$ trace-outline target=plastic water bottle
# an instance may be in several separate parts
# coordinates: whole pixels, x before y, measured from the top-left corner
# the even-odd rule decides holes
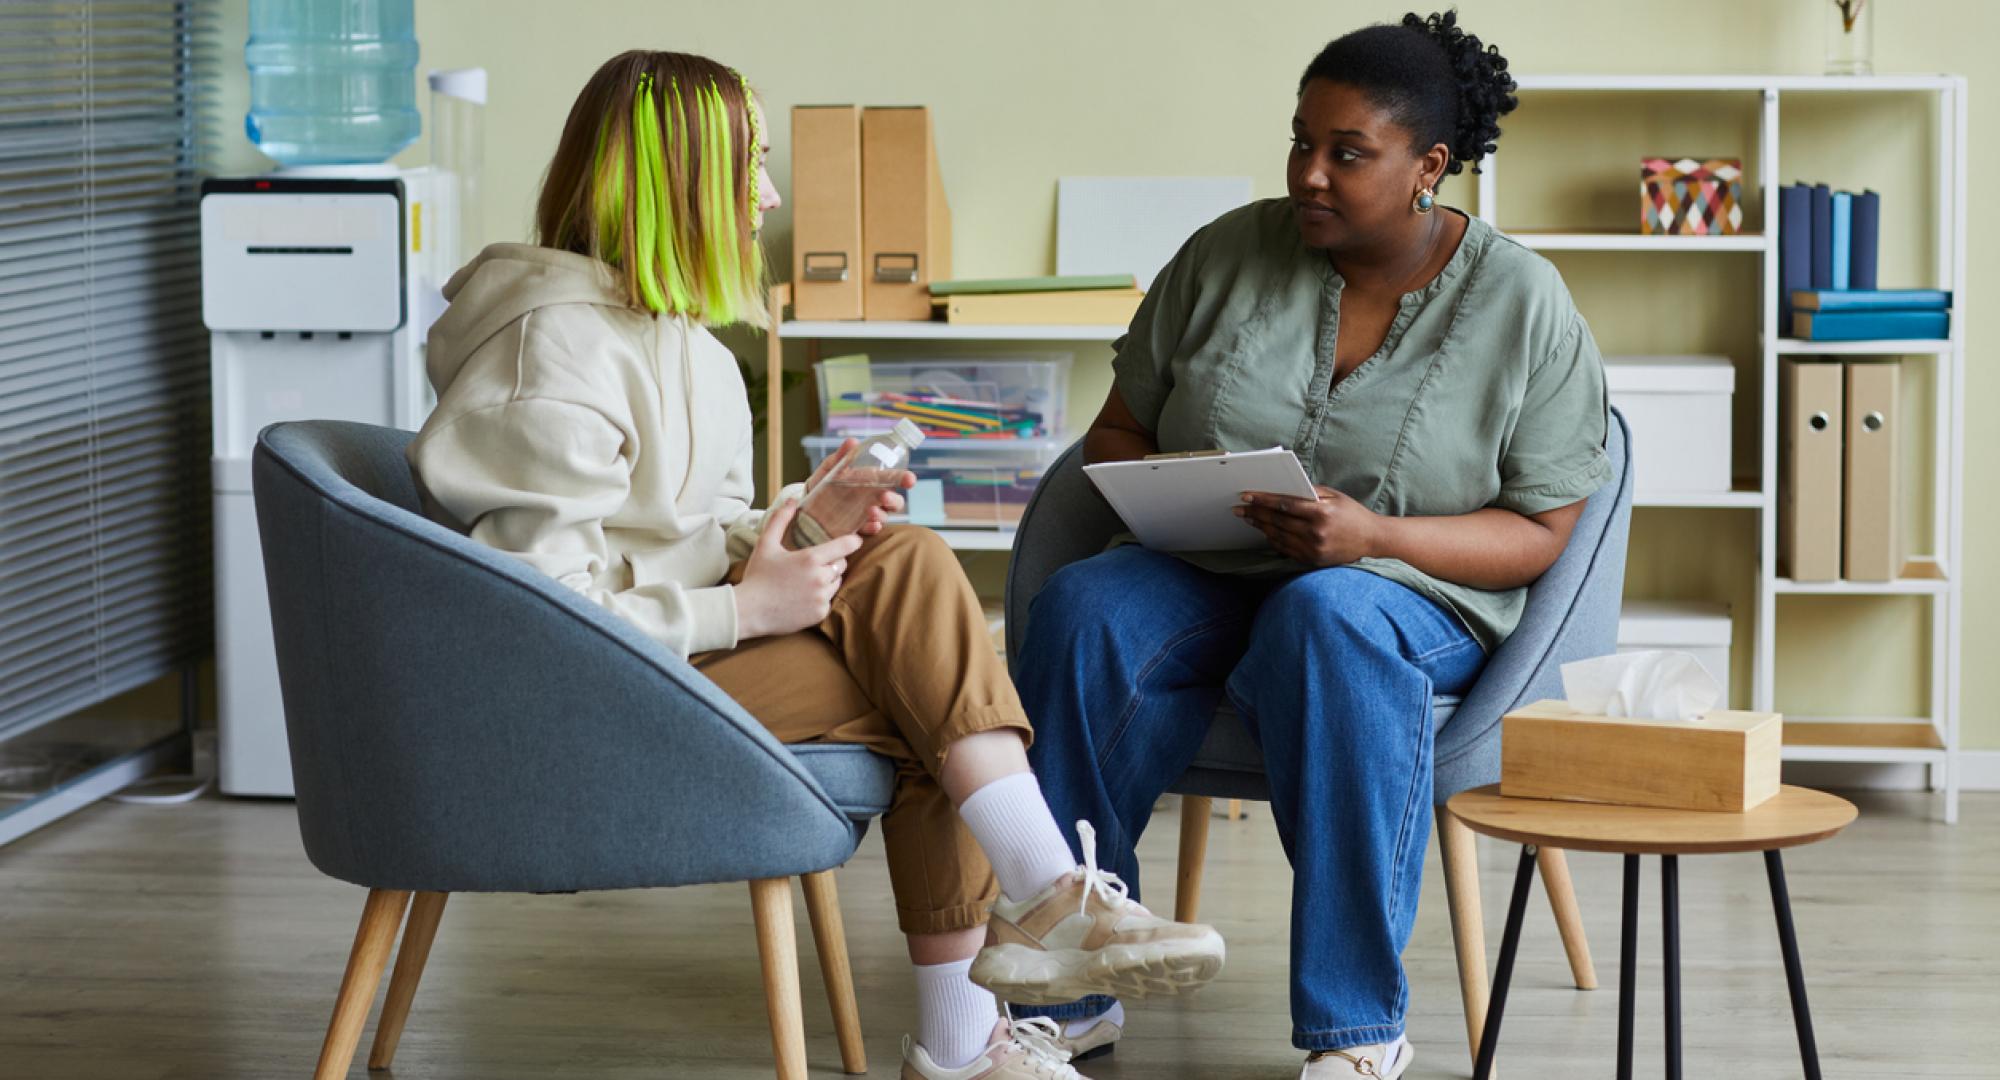
[[[415,71],[420,51],[414,33],[413,0],[249,0],[249,38],[244,51],[250,77],[251,107],[245,119],[246,133],[262,152],[284,165],[364,164],[384,162],[418,138],[421,120],[415,104]]]
[[[879,504],[882,491],[899,490],[913,451],[924,442],[924,433],[909,419],[900,419],[892,431],[866,439],[806,493],[786,537],[786,547],[797,550],[854,533],[865,523],[869,510]]]

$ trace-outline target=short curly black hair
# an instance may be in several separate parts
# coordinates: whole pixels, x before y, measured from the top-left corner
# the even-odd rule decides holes
[[[1313,79],[1326,79],[1360,89],[1413,134],[1413,150],[1419,153],[1442,142],[1452,153],[1446,174],[1458,174],[1469,163],[1477,173],[1479,160],[1496,149],[1500,119],[1517,106],[1516,85],[1504,56],[1458,26],[1456,10],[1422,16],[1410,12],[1397,24],[1383,24],[1359,29],[1330,42],[1311,62],[1298,83],[1301,94]]]

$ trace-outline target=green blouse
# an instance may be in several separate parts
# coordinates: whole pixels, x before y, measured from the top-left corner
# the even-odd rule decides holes
[[[1314,482],[1339,490],[1381,515],[1455,516],[1491,506],[1533,515],[1589,497],[1612,477],[1605,444],[1608,416],[1601,357],[1557,270],[1544,259],[1473,218],[1456,252],[1432,283],[1405,295],[1381,348],[1337,384],[1332,384],[1343,281],[1325,254],[1301,243],[1288,200],[1272,198],[1230,212],[1196,233],[1162,272],[1115,350],[1115,385],[1134,416],[1156,435],[1160,451],[1293,449]],[[1497,648],[1519,621],[1527,589],[1486,591],[1433,578],[1398,560],[1365,559],[1353,565],[1420,591],[1454,612],[1487,651]],[[1268,551],[1185,553],[1187,560],[1219,573],[1270,575],[1301,572],[1299,564]]]

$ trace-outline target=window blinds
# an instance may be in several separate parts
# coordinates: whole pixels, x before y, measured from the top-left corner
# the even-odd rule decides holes
[[[9,0],[0,6],[0,739],[165,676],[209,651],[212,634],[207,460],[209,443],[208,348],[200,313],[197,197],[204,128],[202,72],[214,68],[211,0]]]

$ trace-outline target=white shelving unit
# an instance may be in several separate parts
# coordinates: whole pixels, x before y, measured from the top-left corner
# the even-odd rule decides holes
[[[1560,92],[1611,95],[1628,92],[1756,95],[1761,103],[1757,150],[1745,177],[1762,188],[1763,231],[1725,237],[1668,237],[1586,232],[1528,232],[1509,234],[1530,247],[1550,252],[1735,253],[1759,259],[1762,307],[1759,373],[1762,379],[1759,488],[1721,496],[1641,500],[1639,505],[1737,509],[1759,514],[1757,599],[1753,616],[1753,708],[1773,710],[1779,596],[1922,597],[1929,605],[1929,708],[1927,716],[1787,716],[1785,759],[1799,761],[1919,764],[1928,768],[1932,788],[1943,791],[1943,818],[1951,823],[1958,815],[1962,596],[1964,433],[1965,235],[1967,203],[1967,90],[1963,77],[1939,75],[1839,77],[1801,76],[1564,76],[1521,76],[1522,116],[1531,116],[1536,95]],[[1935,286],[1954,291],[1957,300],[1948,341],[1805,342],[1782,338],[1778,324],[1778,188],[1785,171],[1779,152],[1781,104],[1787,97],[1852,93],[1929,95],[1936,101],[1936,186],[1930,207],[1936,230]],[[1776,576],[1776,532],[1779,357],[1791,355],[1897,357],[1934,364],[1928,422],[1934,435],[1932,490],[1934,552],[1910,558],[1902,578],[1886,583],[1799,583]],[[1477,184],[1481,217],[1502,227],[1500,166],[1504,152],[1484,162]],[[1926,402],[1912,400],[1910,418],[1916,421]]]
[[[777,389],[781,384],[783,341],[805,341],[809,363],[819,361],[819,343],[828,340],[864,341],[1045,342],[1110,342],[1126,332],[1125,324],[1089,325],[977,325],[908,321],[802,321],[782,318],[791,298],[788,284],[772,288],[771,331],[768,336],[767,369],[767,491],[777,491],[782,485],[782,401]],[[1011,551],[1015,534],[1012,528],[987,529],[944,529],[934,530],[953,548],[960,551]]]

